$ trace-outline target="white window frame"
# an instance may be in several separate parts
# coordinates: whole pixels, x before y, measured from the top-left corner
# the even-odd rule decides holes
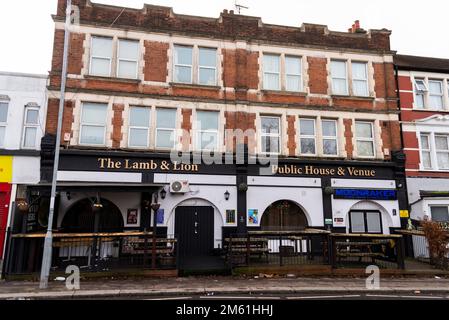
[[[324,157],[337,157],[339,156],[339,152],[338,129],[338,120],[332,119],[321,119],[322,140],[322,153]],[[336,154],[328,155],[330,154],[325,154],[324,149],[324,140],[335,140],[336,144]],[[326,136],[325,137],[323,127],[324,129],[323,123],[326,122],[333,122],[335,123],[335,127],[336,133],[335,131],[335,136]]]
[[[317,156],[318,151],[317,144],[317,120],[313,118],[299,118],[298,127],[299,147],[298,145],[299,153],[300,155],[306,157],[313,157]],[[314,141],[314,145],[315,153],[313,154],[306,154],[302,152],[301,143],[302,138],[303,139],[313,139]],[[308,121],[312,121],[314,125],[314,135],[301,135],[301,121],[303,120]]]
[[[261,115],[260,118],[260,124],[261,126],[259,132],[260,130],[260,139],[259,137],[260,145],[260,152],[261,154],[272,155],[280,155],[282,152],[282,133],[281,120],[281,116],[269,115]],[[277,134],[273,133],[264,133],[262,129],[262,119],[264,119],[265,118],[278,119],[278,125],[279,131]],[[278,144],[279,148],[278,152],[269,152],[263,151],[264,146],[263,145],[262,140],[263,142],[263,137],[267,137],[271,139],[272,138],[277,138],[278,140]]]
[[[38,131],[40,127],[40,108],[36,106],[26,106],[25,109],[24,117],[23,122],[22,145],[23,150],[24,149],[36,149],[38,144],[37,142],[38,136]],[[26,132],[28,128],[35,128],[36,130],[36,134],[34,144],[34,146],[30,147],[25,146],[25,140]],[[27,123],[27,119],[28,111],[33,111],[31,110],[39,112],[38,113],[37,124],[29,124]]]
[[[420,133],[419,138],[420,160],[421,158],[420,164],[421,170],[432,170],[434,167],[434,162],[432,152],[432,135],[429,133]],[[424,152],[429,153],[430,163],[430,167],[425,167],[424,164],[424,158],[423,153],[426,153]],[[422,137],[424,137],[424,135],[427,139],[429,148],[428,149],[424,149],[424,147],[422,143]]]
[[[444,204],[430,204],[429,206],[429,210],[430,218],[433,222],[434,220],[432,214],[432,208],[437,207],[446,207],[448,210],[449,212],[449,206]],[[449,220],[447,221],[441,222],[444,223],[449,222]]]
[[[150,138],[151,132],[151,126],[152,112],[152,108],[150,107],[136,106],[130,106],[128,115],[129,119],[128,132],[128,146],[129,148],[138,149],[147,149],[150,147],[150,143],[151,137]],[[149,116],[150,122],[149,122],[147,127],[137,126],[135,126],[131,125],[131,110],[134,108],[138,108],[147,109],[149,112]],[[147,145],[145,146],[135,146],[131,145],[131,131],[132,129],[145,130],[147,130]]]
[[[425,78],[414,78],[413,85],[414,83],[414,107],[417,109],[425,109],[426,107],[426,100],[427,100],[426,96],[429,89],[426,82]],[[423,104],[422,106],[418,106],[417,100],[417,96],[422,96]],[[420,89],[420,85],[424,87],[424,90]]]
[[[173,108],[157,107],[155,110],[155,117],[154,115],[155,121],[155,129],[154,127],[155,133],[155,139],[154,143],[155,149],[160,150],[173,150],[176,148],[177,144],[177,136],[176,132],[177,132],[176,126],[177,120],[178,119],[175,119],[175,126],[174,128],[158,127],[157,121],[158,119],[158,110],[166,109],[169,110],[175,111],[175,114],[176,118],[178,117],[177,109]],[[174,139],[173,143],[173,147],[169,148],[165,147],[159,147],[158,144],[158,139],[159,131],[170,131],[173,133]]]
[[[282,65],[282,55],[277,53],[272,53],[266,52],[268,53],[263,53],[262,60],[263,64],[262,69],[263,67],[263,90],[274,91],[281,91],[282,89],[282,81],[281,77]],[[275,72],[267,71],[265,69],[265,63],[264,65],[265,56],[274,56],[278,58],[279,60],[279,65],[278,63],[279,68],[279,72]],[[265,74],[276,75],[278,76],[278,88],[276,89],[272,88],[268,88],[266,87]]]
[[[436,140],[437,137],[442,137],[446,138],[449,147],[449,135],[449,134],[444,134],[434,133],[434,141],[435,151],[436,167],[441,171],[449,171],[449,168],[440,168],[440,166],[438,160],[438,154],[441,153],[448,154],[449,156],[449,148],[447,150],[443,149],[437,149],[437,145]]]
[[[114,38],[112,37],[93,35],[91,38],[90,56],[89,71],[89,75],[103,77],[112,77],[112,64],[114,57]],[[93,43],[96,38],[99,38],[106,39],[110,40],[112,44],[111,49],[112,47],[111,57],[98,56],[94,56],[93,53]],[[92,73],[92,66],[93,60],[94,58],[98,59],[109,60],[109,75],[106,76],[102,75],[97,75]]]
[[[428,105],[429,109],[434,110],[444,110],[445,106],[444,95],[444,80],[433,79],[429,79],[428,82]],[[432,94],[431,90],[430,89],[430,83],[438,83],[440,84],[441,92],[438,94]],[[440,98],[441,100],[441,107],[434,107],[430,105],[431,101],[431,98],[436,96]]]
[[[118,39],[117,50],[117,63],[116,72],[117,78],[124,79],[137,79],[139,74],[139,67],[140,47],[140,42],[139,40],[127,39]],[[128,42],[132,42],[137,43],[138,47],[136,60],[126,59],[124,59],[120,58],[120,45],[122,41]],[[128,62],[135,62],[136,64],[136,73],[134,78],[125,78],[120,76],[119,73],[120,63],[121,61]]]
[[[286,66],[286,61],[289,57],[290,58],[298,59],[300,64],[299,67],[299,73],[295,74],[296,73],[290,73],[288,72],[286,67],[285,68],[285,90],[289,92],[302,92],[304,91],[303,78],[303,72],[302,67],[303,69],[303,63],[302,58],[301,56],[289,55],[285,55],[284,58],[284,65]],[[287,85],[288,83],[288,77],[290,76],[295,77],[299,77],[299,82],[300,86],[298,90],[289,90]]]
[[[197,71],[198,73],[197,82],[199,85],[210,86],[217,86],[217,78],[218,70],[217,66],[218,62],[217,60],[218,54],[218,49],[213,47],[207,47],[199,46],[198,49],[198,67]],[[200,65],[200,50],[202,49],[215,50],[216,54],[215,56],[215,60],[216,62],[215,67],[203,66]],[[214,71],[215,76],[214,80],[214,84],[208,84],[200,83],[200,77],[201,69],[215,70]],[[195,50],[193,50],[192,57],[193,61],[195,60],[194,57]],[[192,74],[192,78],[193,80],[193,76]]]
[[[349,77],[348,66],[349,64],[347,60],[345,60],[331,59],[330,71],[331,75],[332,85],[332,95],[348,96],[350,95],[349,84]],[[332,71],[332,62],[340,62],[345,64],[345,78],[338,77],[334,76],[334,74]],[[334,83],[334,79],[341,80],[345,80],[346,86],[346,92],[344,93],[337,93],[335,89]]]
[[[357,157],[360,158],[372,159],[376,158],[376,150],[375,137],[374,122],[366,121],[360,121],[356,120],[354,128],[355,128],[355,139],[356,143]],[[361,142],[371,142],[373,146],[373,156],[366,156],[360,155],[360,153],[358,149],[358,144],[359,140]],[[371,128],[371,132],[372,138],[358,137],[357,134],[357,124],[360,123],[370,124]]]
[[[194,84],[195,82],[193,71],[194,70],[195,56],[195,46],[191,45],[179,44],[174,44],[173,49],[173,81],[174,83],[185,84]],[[190,48],[192,51],[192,58],[191,65],[183,64],[176,63],[175,55],[176,53],[176,48],[179,47]],[[190,67],[191,73],[191,81],[189,82],[183,82],[177,80],[179,79],[176,79],[176,67],[179,67]]]
[[[220,150],[221,141],[220,136],[220,113],[219,111],[207,110],[196,110],[197,119],[196,120],[196,124],[199,124],[198,115],[198,113],[205,112],[213,113],[217,114],[217,118],[218,120],[217,124],[218,126],[216,130],[213,130],[209,129],[205,130],[199,129],[197,126],[196,130],[195,141],[196,150],[202,151],[219,152]],[[201,137],[203,133],[212,133],[217,135],[215,136],[217,136],[215,149],[202,149],[201,143],[202,141],[200,137]]]
[[[0,127],[3,128],[4,128],[5,132],[4,140],[2,141],[0,141],[0,148],[4,148],[6,139],[6,134],[8,122],[9,105],[9,101],[1,101],[0,99],[0,103],[5,104],[6,104],[7,112],[6,111],[7,116],[6,117],[6,121],[4,122],[0,122]]]
[[[368,92],[370,91],[369,86],[369,75],[368,62],[360,61],[351,61],[351,65],[352,83],[352,92],[353,96],[364,97],[369,97],[370,93]],[[365,77],[365,79],[359,78],[361,79],[357,78],[354,77],[354,73],[352,72],[354,63],[355,64],[363,64],[365,68],[366,79]],[[354,84],[356,81],[365,83],[366,90],[364,95],[355,94],[355,86]]]
[[[106,146],[106,138],[107,124],[107,120],[106,118],[103,124],[97,124],[89,123],[85,124],[82,122],[83,120],[84,107],[86,103],[87,104],[102,105],[106,107],[106,114],[108,113],[108,109],[109,107],[107,103],[86,102],[85,102],[83,102],[81,107],[80,122],[80,124],[79,145],[88,146]],[[83,129],[85,126],[96,127],[103,127],[103,143],[101,144],[82,143],[82,135]]]

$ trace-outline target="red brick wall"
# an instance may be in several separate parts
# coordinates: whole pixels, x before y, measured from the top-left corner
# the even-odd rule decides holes
[[[252,52],[242,49],[232,50],[224,49],[222,50],[223,58],[223,74],[222,76],[225,87],[233,87],[247,89],[257,89],[259,85],[259,66],[258,62],[259,54],[258,52]]]
[[[226,120],[225,130],[234,130],[238,129],[242,130],[243,137],[236,134],[234,136],[228,135],[226,137],[226,147],[228,152],[235,152],[237,145],[245,143],[248,147],[248,151],[251,155],[256,153],[257,142],[255,132],[256,128],[255,127],[256,114],[252,113],[240,112],[225,112],[225,116]]]
[[[297,145],[296,140],[296,135],[295,124],[297,117],[293,116],[288,116],[287,119],[288,125],[287,130],[288,140],[288,144],[287,144],[289,152],[289,156],[295,156],[296,154],[296,149]]]
[[[308,70],[309,80],[310,93],[319,94],[328,94],[328,86],[327,77],[328,79],[327,70],[327,59],[325,58],[307,57],[309,66]]]
[[[124,105],[122,104],[113,104],[113,116],[112,121],[113,131],[111,135],[112,143],[112,147],[115,148],[120,148],[120,146],[123,136],[122,130],[123,122],[123,117]]]
[[[68,73],[80,75],[83,67],[83,63],[82,60],[84,52],[84,48],[83,43],[85,39],[85,34],[71,33],[70,36],[69,59],[68,66]],[[62,68],[64,45],[64,30],[55,30],[53,51],[52,68],[52,72],[61,72]]]
[[[191,109],[182,109],[182,120],[181,124],[182,132],[181,142],[183,151],[189,151],[190,149],[190,145],[192,141],[192,125],[191,121],[192,111]]]
[[[385,157],[385,159],[391,159],[391,152],[393,151],[397,151],[401,150],[401,137],[400,126],[399,121],[380,121],[381,131],[381,136],[383,145],[383,149],[389,149],[390,155]]]
[[[374,71],[375,86],[376,98],[396,99],[396,82],[395,78],[394,65],[391,63],[373,63]]]
[[[166,82],[168,74],[168,54],[169,44],[161,42],[146,41],[144,42],[145,48],[145,58],[144,56],[145,64],[144,71],[145,81]]]
[[[345,131],[344,129],[344,134],[346,141],[346,146],[347,158],[349,159],[353,158],[354,154],[354,147],[352,141],[353,136],[352,127],[352,119],[343,119]]]
[[[48,101],[47,113],[46,122],[46,133],[55,135],[57,130],[58,112],[60,100],[51,98]],[[72,136],[72,125],[74,121],[73,108],[74,110],[75,102],[73,101],[65,101],[63,114],[62,137],[62,141],[64,140],[64,136],[67,132]]]

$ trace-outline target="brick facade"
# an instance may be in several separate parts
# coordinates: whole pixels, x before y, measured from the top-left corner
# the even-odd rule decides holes
[[[112,125],[113,129],[111,137],[112,141],[112,147],[115,148],[120,148],[120,146],[123,136],[122,130],[123,124],[123,115],[124,107],[126,107],[122,104],[113,104],[113,108],[112,106],[113,112]]]
[[[167,82],[166,81],[168,74],[167,66],[168,62],[168,49],[169,47],[167,43],[147,41],[145,41],[145,56],[144,77],[146,81]]]

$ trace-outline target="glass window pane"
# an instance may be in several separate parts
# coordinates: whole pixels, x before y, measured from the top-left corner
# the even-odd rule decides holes
[[[8,104],[6,103],[0,103],[0,123],[5,123],[7,122],[8,112]]]
[[[273,90],[279,90],[280,88],[280,79],[279,74],[275,74],[265,73],[264,76],[264,89]]]
[[[443,107],[443,97],[441,96],[430,96],[429,99],[429,105],[431,108],[440,109]]]
[[[367,80],[367,65],[366,63],[354,62],[352,64],[352,71],[353,79],[358,80]]]
[[[198,130],[218,130],[219,114],[218,112],[202,111],[198,111],[197,114],[198,126]]]
[[[315,155],[316,154],[315,145],[315,139],[311,138],[302,138],[300,139],[301,145],[301,154],[311,155]]]
[[[82,125],[81,136],[81,143],[86,144],[99,145],[103,145],[105,136],[104,131],[105,128],[102,126],[94,126],[84,125],[83,127]]]
[[[289,91],[301,91],[302,89],[301,81],[301,77],[299,76],[286,75],[286,90]]]
[[[342,61],[332,61],[331,64],[331,69],[332,77],[335,78],[342,78],[346,79],[347,70],[346,69],[346,62]]]
[[[156,147],[161,148],[174,148],[175,142],[175,131],[173,130],[157,130],[157,136]]]
[[[206,48],[200,48],[199,51],[199,65],[203,67],[211,67],[215,68],[216,67],[217,57],[217,51],[216,49]]]
[[[433,221],[440,222],[448,222],[449,220],[449,208],[446,206],[434,206],[436,207],[431,207],[431,216]]]
[[[216,85],[216,71],[217,70],[213,69],[200,68],[199,73],[199,82],[200,84],[209,85]]]
[[[323,142],[323,153],[326,155],[337,155],[337,141],[334,139],[324,139]]]
[[[357,145],[358,155],[364,157],[373,157],[374,155],[374,147],[372,142],[366,141],[357,141]]]
[[[175,69],[175,77],[174,81],[176,82],[187,83],[191,83],[192,81],[192,68],[190,67],[180,66],[176,66]]]
[[[437,157],[438,165],[439,169],[449,169],[449,152],[442,153],[438,152],[437,153]]]
[[[109,59],[97,58],[92,58],[92,61],[90,73],[91,75],[104,76],[110,76],[110,61]]]
[[[92,40],[92,56],[99,57],[107,58],[111,58],[112,56],[112,43],[113,43],[111,38],[93,37]]]
[[[262,139],[262,152],[269,153],[279,153],[279,138],[277,137],[269,137],[263,136]]]
[[[148,145],[148,129],[139,129],[131,128],[130,130],[129,145],[133,147],[147,147]]]
[[[442,82],[440,81],[429,81],[429,88],[430,94],[441,95],[442,95],[443,91],[442,86]]]
[[[176,116],[177,110],[175,109],[157,109],[157,128],[168,128],[175,129],[176,127]]]
[[[6,128],[4,127],[0,127],[0,146],[2,146],[3,148],[5,140],[5,136]]]
[[[322,126],[323,136],[328,137],[335,137],[337,136],[337,132],[336,121],[332,121],[324,120],[322,122]]]
[[[429,136],[425,135],[421,135],[421,148],[424,149],[428,150],[430,149],[429,140]]]
[[[373,138],[372,125],[371,123],[356,122],[356,137],[359,138]]]
[[[367,223],[367,229],[368,233],[382,233],[381,221],[380,214],[377,212],[368,212],[366,213]]]
[[[189,65],[192,65],[192,60],[193,52],[192,47],[180,46],[175,46],[175,60],[174,58],[175,64]]]
[[[83,103],[82,118],[82,123],[85,124],[98,124],[103,125],[106,123],[107,111],[107,105],[99,104],[95,104],[85,103],[84,105]]]
[[[420,94],[416,94],[415,97],[415,104],[417,108],[424,108],[424,95]]]
[[[150,125],[150,109],[148,108],[136,107],[131,107],[130,110],[130,126],[147,127],[151,126]]]
[[[300,135],[310,135],[314,136],[315,134],[315,120],[309,119],[300,119]]]
[[[448,139],[448,137],[444,136],[435,136],[436,148],[438,150],[449,150]]]
[[[26,124],[33,124],[37,125],[39,122],[39,110],[31,109],[27,109],[26,114]]]
[[[199,134],[200,148],[203,150],[217,150],[218,146],[218,133],[210,132],[203,132]]]
[[[118,73],[118,77],[123,78],[133,79],[137,78],[137,62],[125,61],[121,60],[119,63]]]
[[[124,40],[120,40],[119,43],[119,59],[133,60],[136,61],[138,60],[139,48],[139,42],[135,41]]]
[[[347,81],[344,79],[333,79],[332,81],[333,89],[333,93],[336,94],[347,95],[348,93]]]
[[[431,157],[431,156],[430,152],[422,152],[422,164],[424,168],[429,169],[427,168],[432,168]]]
[[[351,215],[350,220],[351,218],[351,232],[354,233],[364,233],[366,232],[365,227],[364,215],[363,212],[351,212],[350,215]]]
[[[25,128],[24,145],[25,148],[32,148],[36,146],[36,142],[37,128],[35,127],[27,127],[29,128]]]
[[[263,117],[261,118],[262,130],[263,133],[274,134],[279,134],[280,131],[279,126],[279,118]]]
[[[422,79],[415,79],[415,88],[417,91],[421,91],[422,92],[427,91],[426,84],[425,86],[425,81]]]
[[[265,54],[263,57],[264,68],[264,72],[280,73],[280,56],[276,55],[269,55]]]
[[[301,60],[299,57],[295,57],[287,56],[285,58],[286,74],[295,75],[299,75],[302,73],[301,70]]]
[[[354,95],[359,96],[368,96],[368,88],[367,81],[354,80],[353,83],[353,85]]]

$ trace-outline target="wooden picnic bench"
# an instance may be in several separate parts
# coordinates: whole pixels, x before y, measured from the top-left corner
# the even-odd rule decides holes
[[[268,260],[269,249],[268,246],[268,238],[249,237],[251,238],[226,238],[224,241],[224,248],[226,252],[226,260],[232,263],[239,264],[247,260],[252,256],[257,256],[260,260],[263,256]]]

